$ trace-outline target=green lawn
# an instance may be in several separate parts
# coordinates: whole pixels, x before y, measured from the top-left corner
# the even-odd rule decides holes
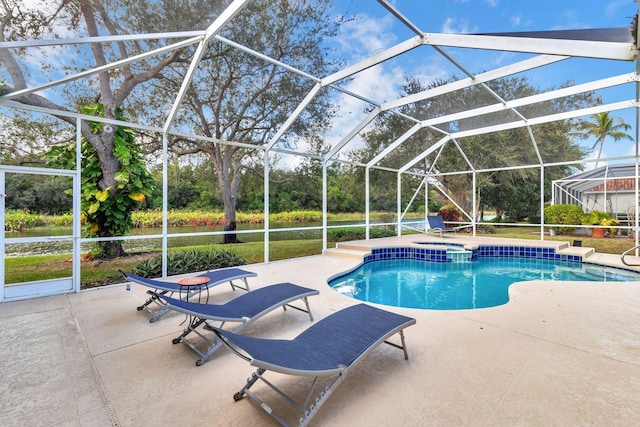
[[[54,255],[49,256],[36,256],[9,258],[5,259],[5,278],[7,284],[58,278],[71,276],[71,264],[69,255]],[[86,288],[115,283],[124,281],[116,269],[131,270],[144,258],[151,257],[156,253],[132,254],[133,256],[106,261],[102,260],[83,262],[81,266],[81,278],[82,288]],[[270,251],[269,256],[272,261],[320,254],[322,250],[322,239],[312,240],[280,241],[270,242]],[[264,262],[264,246],[262,241],[229,245],[217,244],[199,247],[195,246],[186,248],[182,250],[203,249],[201,250],[221,249],[238,254],[244,258],[248,264]]]
[[[601,253],[617,254],[620,255],[625,251],[635,246],[635,240],[631,237],[622,237],[618,236],[614,237],[594,238],[569,234],[554,236],[545,235],[545,240],[564,241],[568,242],[572,244],[574,240],[582,240],[582,247],[589,247],[594,248],[596,252]],[[477,234],[483,236],[537,240],[540,240],[539,228],[535,227],[498,227],[494,228],[495,234]]]

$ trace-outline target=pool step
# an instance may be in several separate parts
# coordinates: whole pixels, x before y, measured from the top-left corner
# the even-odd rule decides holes
[[[467,263],[471,262],[472,256],[472,251],[461,249],[451,249],[447,248],[446,256],[448,260],[454,263]]]
[[[364,256],[371,251],[364,251],[351,249],[333,248],[325,249],[323,252],[324,255],[333,256],[363,260]]]
[[[587,247],[583,247],[567,246],[568,247],[561,248],[557,250],[557,253],[563,255],[582,256],[583,262],[587,258],[591,256],[595,253],[594,248]]]

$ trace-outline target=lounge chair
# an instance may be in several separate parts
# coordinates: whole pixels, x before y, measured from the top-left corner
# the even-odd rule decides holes
[[[220,322],[219,328],[228,322],[239,323],[232,331],[237,333],[256,320],[281,306],[285,309],[288,307],[308,313],[312,322],[313,318],[307,297],[319,294],[318,290],[306,288],[290,283],[281,283],[264,287],[241,295],[223,304],[204,304],[175,299],[164,295],[158,296],[165,301],[169,308],[183,313],[191,317],[188,326],[179,337],[172,340],[175,345],[181,341],[199,355],[200,359],[196,363],[197,367],[204,364],[222,344],[215,333],[210,333],[206,335],[198,329],[201,325],[204,329],[212,330],[212,326],[208,321]],[[193,332],[208,343],[208,349],[202,352],[196,344],[188,340],[186,336]],[[306,309],[289,304],[300,299],[304,301]]]
[[[450,228],[445,225],[442,215],[430,215],[425,218],[427,218],[428,228],[426,231],[427,234],[431,233],[431,232],[440,234],[440,237],[443,237],[444,233],[451,232],[456,232],[460,229],[468,227],[467,225],[463,226]]]
[[[205,277],[209,279],[208,282],[197,285],[192,285],[186,286],[179,283],[153,279],[149,279],[118,269],[119,272],[129,281],[148,287],[153,289],[146,292],[151,296],[143,305],[137,307],[138,311],[147,310],[152,316],[149,322],[154,322],[158,320],[168,312],[167,306],[157,295],[162,295],[173,296],[173,294],[178,294],[180,299],[187,300],[192,297],[199,294],[204,290],[208,291],[210,287],[229,282],[233,290],[237,289],[250,290],[247,282],[247,278],[256,276],[258,274],[237,268],[228,268],[226,269],[219,269],[200,274],[196,277]],[[233,280],[243,280],[244,286],[236,285]],[[151,309],[152,304],[159,306],[156,310]]]
[[[246,395],[255,403],[282,425],[290,425],[249,389],[260,379],[302,414],[298,425],[306,425],[329,397],[357,364],[367,355],[383,342],[403,350],[405,359],[408,359],[403,330],[407,327],[416,323],[415,319],[393,313],[364,304],[359,304],[339,311],[317,322],[292,340],[265,339],[240,335],[216,328],[213,329],[220,338],[231,350],[257,368],[242,389],[234,395],[234,400],[238,401]],[[264,377],[266,371],[313,378],[309,390],[302,403],[287,395]],[[324,376],[329,376],[330,385],[317,394],[314,390],[319,378]],[[387,341],[397,332],[400,336],[401,345]]]

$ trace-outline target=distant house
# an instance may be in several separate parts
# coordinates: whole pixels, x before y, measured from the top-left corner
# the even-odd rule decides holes
[[[639,179],[635,164],[625,164],[623,165],[608,165],[561,179],[553,181],[552,190],[552,204],[575,204],[581,206],[586,213],[595,210],[607,212],[624,221],[635,212],[636,198],[636,185]]]

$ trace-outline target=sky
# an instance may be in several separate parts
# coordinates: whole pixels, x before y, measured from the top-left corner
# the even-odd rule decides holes
[[[424,33],[471,33],[536,31],[617,27],[629,27],[633,16],[638,10],[638,4],[633,0],[554,0],[396,0],[391,3]],[[335,11],[356,18],[344,26],[338,43],[334,46],[338,55],[350,64],[415,36],[376,1],[350,0],[338,0],[334,2]],[[407,73],[426,82],[450,77],[452,72],[461,75],[460,70],[452,70],[452,66],[441,56],[422,47],[418,52],[399,57],[387,64],[369,69],[357,75],[348,88],[375,101],[397,99],[398,89]],[[568,81],[579,83],[635,71],[635,64],[631,62],[591,62],[584,60],[571,60],[564,64],[527,75],[533,85],[542,88],[556,87]],[[468,50],[446,48],[445,50],[473,74],[520,60],[514,54],[494,51],[472,52]],[[362,116],[364,103],[345,97],[341,114],[329,139],[334,142]],[[603,157],[633,154],[634,146],[629,142],[607,142],[604,148]],[[602,93],[606,102],[632,98],[632,93]],[[621,109],[613,114],[634,125],[635,112]],[[591,146],[595,141],[587,140],[584,145]],[[591,156],[595,159],[597,150]]]

